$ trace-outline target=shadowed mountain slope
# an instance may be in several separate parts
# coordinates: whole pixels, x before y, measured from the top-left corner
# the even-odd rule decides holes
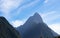
[[[28,19],[25,23],[26,24],[24,24],[16,29],[20,32],[20,33],[22,37],[23,38],[54,38],[56,34],[56,36],[59,34],[56,33],[47,26],[48,25],[44,23],[41,17],[38,13],[36,13]],[[54,34],[55,34],[55,35],[54,36]]]
[[[0,17],[0,38],[21,38],[19,33],[15,30],[16,29],[11,26],[13,25],[10,25],[8,21],[3,17]]]

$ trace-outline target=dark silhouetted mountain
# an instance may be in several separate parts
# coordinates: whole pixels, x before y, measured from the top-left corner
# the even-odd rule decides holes
[[[43,21],[41,17],[38,13],[36,13],[28,19],[25,23],[26,24],[24,24],[16,29],[20,32],[20,33],[22,37],[23,38],[54,38],[56,34],[57,35],[59,34],[56,33],[47,26]],[[55,35],[54,36],[54,34],[55,34]]]
[[[21,38],[19,32],[16,31],[15,28],[12,27],[9,23],[4,17],[0,17],[0,38]]]
[[[56,38],[60,38],[60,36],[56,36],[58,37],[54,37]]]

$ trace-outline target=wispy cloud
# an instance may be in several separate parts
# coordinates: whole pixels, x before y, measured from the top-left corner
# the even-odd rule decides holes
[[[52,22],[54,20],[59,18],[60,16],[59,12],[58,14],[57,11],[52,11],[50,12],[49,12],[41,14],[42,18],[43,18],[44,22],[49,23],[47,22]]]
[[[56,13],[56,11],[49,11],[51,12],[44,13],[43,12],[42,17],[45,17],[50,15]]]
[[[18,8],[20,9],[17,9],[17,13],[18,15],[21,11],[26,9],[27,8],[33,8],[34,7],[38,4],[40,0],[35,0],[31,2],[24,5]]]
[[[7,11],[10,11],[13,8],[21,4],[20,3],[22,2],[21,0],[19,1],[19,0],[16,1],[16,0],[3,0],[1,4],[0,7],[3,12],[3,13],[7,13]],[[8,13],[9,13],[9,12]]]
[[[25,4],[20,7],[19,7],[22,2],[25,2],[22,0],[3,0],[0,6],[0,11],[2,11],[3,15],[3,16],[7,17],[9,17],[7,16],[12,17],[16,16],[21,13],[21,11],[26,9],[27,8],[32,8],[38,4],[36,3],[40,3],[38,2],[42,0],[35,0],[29,3]],[[16,7],[16,11],[15,9]],[[18,8],[18,9],[17,10],[17,8]],[[12,14],[11,15],[11,13],[12,13]]]
[[[20,5],[22,1],[23,0],[3,0],[1,1],[0,2],[0,11],[1,11],[3,15],[1,16],[4,16],[8,18],[9,16],[10,18],[9,14],[10,16],[10,11],[14,9]]]

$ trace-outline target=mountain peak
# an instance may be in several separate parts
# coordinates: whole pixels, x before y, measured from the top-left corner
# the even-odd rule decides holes
[[[40,16],[39,13],[36,12],[34,15],[35,16]]]
[[[28,24],[33,23],[38,23],[36,24],[41,23],[43,23],[43,21],[40,15],[38,14],[40,13],[35,13],[33,16],[29,17],[30,18],[26,21],[25,25],[26,24],[30,23]]]
[[[40,14],[36,12],[33,16],[32,19],[33,17],[34,22],[40,23],[43,22],[43,21],[40,15],[38,15]]]

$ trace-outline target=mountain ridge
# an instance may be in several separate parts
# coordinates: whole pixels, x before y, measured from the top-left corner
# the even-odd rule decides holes
[[[21,38],[21,37],[18,31],[13,27],[12,28],[12,24],[11,26],[8,21],[3,17],[0,17],[0,38]]]

